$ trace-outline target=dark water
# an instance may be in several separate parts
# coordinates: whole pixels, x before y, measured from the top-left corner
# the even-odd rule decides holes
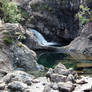
[[[45,53],[39,53],[38,56],[38,63],[43,65],[48,68],[54,68],[58,63],[62,63],[63,64],[68,68],[73,68],[79,73],[88,74],[92,74],[92,57],[85,56],[78,53],[65,54],[61,53],[55,53],[47,52]]]

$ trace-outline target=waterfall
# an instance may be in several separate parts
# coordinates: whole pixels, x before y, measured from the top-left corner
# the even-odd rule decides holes
[[[34,35],[39,43],[44,46],[54,46],[59,44],[55,42],[47,42],[46,40],[41,33],[40,33],[34,29],[27,29],[32,32],[33,32]]]

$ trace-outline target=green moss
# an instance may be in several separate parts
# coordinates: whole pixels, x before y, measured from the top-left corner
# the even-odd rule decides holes
[[[12,43],[12,39],[10,37],[6,37],[3,39],[5,44],[8,45],[10,45]]]
[[[3,34],[8,35],[9,35],[9,32],[3,32]]]

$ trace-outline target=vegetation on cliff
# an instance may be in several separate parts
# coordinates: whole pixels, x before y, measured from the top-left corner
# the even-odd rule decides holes
[[[27,16],[25,12],[26,11],[24,11],[19,7],[15,4],[17,3],[12,2],[14,1],[8,2],[8,0],[2,0],[2,4],[1,9],[3,13],[3,18],[4,22],[17,23],[21,21],[22,19],[23,21],[23,18]]]

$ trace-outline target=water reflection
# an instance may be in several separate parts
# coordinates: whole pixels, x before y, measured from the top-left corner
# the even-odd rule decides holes
[[[44,65],[46,67],[50,68],[50,67],[54,68],[57,64],[61,62],[62,63],[68,68],[72,67],[77,71],[80,73],[92,73],[92,57],[88,56],[85,56],[79,53],[73,53],[73,52],[69,54],[57,53],[45,52],[47,53],[42,53],[38,55],[38,63]]]

